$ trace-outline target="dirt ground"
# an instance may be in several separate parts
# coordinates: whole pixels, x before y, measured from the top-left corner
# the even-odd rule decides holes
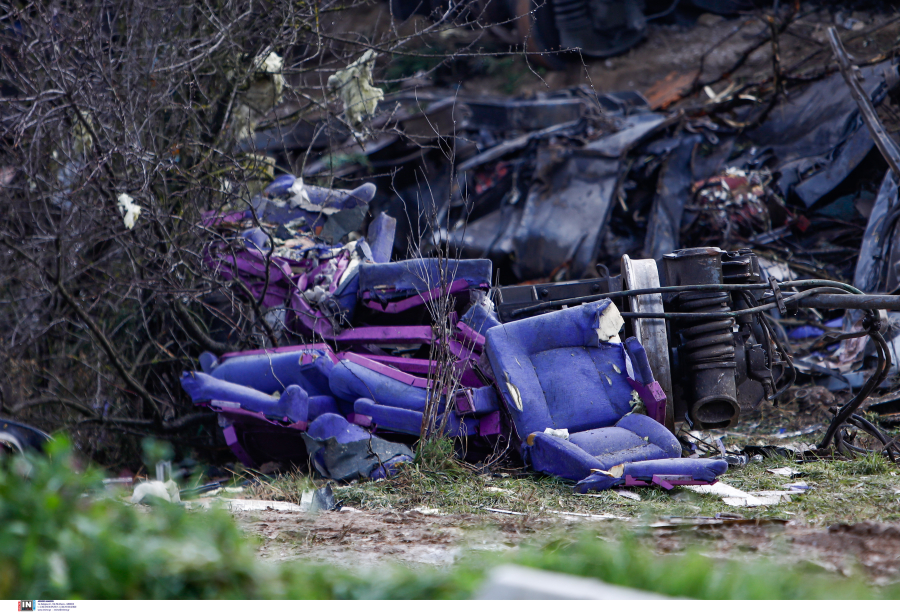
[[[452,563],[464,548],[479,550],[500,550],[518,545],[524,538],[551,525],[546,520],[507,516],[459,515],[439,515],[426,511],[365,511],[346,507],[336,512],[324,512],[311,517],[294,513],[271,510],[240,517],[239,521],[249,532],[261,536],[264,542],[259,550],[260,557],[276,560],[305,559],[327,562],[345,566],[370,565],[386,561],[394,561],[409,564],[427,564],[442,565]]]
[[[311,514],[270,510],[236,514],[238,522],[247,533],[258,538],[260,558],[272,561],[308,560],[352,568],[398,563],[408,566],[445,567],[478,552],[515,552],[524,547],[573,538],[596,537],[608,540],[637,536],[643,543],[664,556],[699,549],[704,556],[739,561],[770,560],[786,564],[811,564],[826,572],[862,577],[875,586],[900,582],[900,473],[887,462],[827,460],[797,463],[781,455],[730,469],[721,481],[745,492],[782,490],[794,483],[806,485],[808,490],[773,506],[729,507],[718,497],[677,487],[670,493],[656,487],[604,492],[594,495],[573,495],[569,483],[528,473],[511,465],[482,475],[469,469],[445,472],[432,466],[417,466],[388,481],[331,484],[342,509]],[[818,387],[806,385],[799,397],[775,406],[766,403],[743,419],[741,426],[721,439],[729,450],[748,445],[794,447],[815,442],[827,417],[821,403],[842,401]],[[305,475],[284,474],[262,489],[245,489],[248,496],[300,503],[300,491],[328,484]],[[784,475],[784,468],[792,468],[796,473]]]
[[[529,61],[490,31],[474,28],[447,29],[411,44],[416,52],[447,56],[455,52],[469,53],[491,52],[512,53],[503,57],[469,57],[455,60],[450,66],[434,69],[400,54],[378,60],[385,79],[404,79],[401,89],[421,89],[436,86],[479,95],[527,96],[577,85],[588,85],[600,93],[633,90],[647,94],[680,78],[689,85],[698,73],[701,83],[724,77],[711,86],[711,94],[721,93],[730,84],[770,77],[773,69],[773,46],[768,40],[770,28],[762,13],[728,17],[706,13],[677,19],[678,23],[649,22],[645,39],[622,55],[601,59],[568,54],[562,70],[547,70],[534,58]],[[870,3],[870,9],[849,11],[823,2],[803,2],[790,25],[778,37],[780,64],[784,71],[794,76],[821,68],[832,59],[827,37],[827,27],[836,26],[848,51],[861,62],[892,50],[900,28],[890,7]],[[382,40],[423,31],[430,22],[419,16],[392,27],[387,3],[379,2],[355,10],[355,15],[331,26],[344,39]]]
[[[614,534],[622,525],[614,520],[600,522],[585,518],[568,517],[557,519],[502,515],[437,515],[428,510],[390,511],[361,511],[351,507],[335,512],[324,512],[312,517],[295,513],[270,510],[240,516],[239,522],[249,533],[261,537],[259,556],[263,559],[282,561],[301,559],[324,562],[347,567],[371,566],[386,562],[397,562],[413,566],[421,564],[438,566],[452,563],[467,550],[512,550],[525,541],[539,541],[586,523],[603,534]],[[780,562],[803,561],[816,564],[827,570],[849,575],[860,568],[874,584],[885,584],[900,579],[900,523],[886,524],[867,523],[839,524],[823,530],[790,522],[783,523],[760,520],[716,525],[653,527],[649,536],[660,553],[675,553],[702,541],[709,555],[730,559],[777,555]]]

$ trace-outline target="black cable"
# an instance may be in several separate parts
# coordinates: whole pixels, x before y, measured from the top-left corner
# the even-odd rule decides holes
[[[768,286],[761,283],[746,283],[744,284],[716,284],[675,286],[633,289],[610,292],[588,296],[576,297],[537,303],[514,310],[509,316],[513,317],[531,312],[559,306],[568,306],[594,302],[609,298],[620,298],[644,295],[685,292],[689,291],[712,292],[743,290],[767,290]],[[865,295],[862,291],[850,285],[834,281],[818,280],[807,280],[803,281],[788,281],[779,283],[779,287],[809,287],[821,290],[827,288],[840,290],[847,293]],[[803,292],[794,295],[816,295]]]
[[[886,454],[891,462],[898,462],[891,447],[892,438],[884,432],[881,428],[859,415],[853,414],[848,422],[877,439],[883,446],[881,453]]]
[[[680,313],[634,313],[624,312],[620,313],[623,318],[670,319],[724,319],[759,313],[777,308],[777,303],[774,302],[736,311],[701,313],[703,312]],[[834,289],[832,288],[812,288],[786,297],[782,300],[785,304],[800,300],[821,293],[823,289]],[[512,313],[513,316],[526,309],[521,309]],[[756,289],[761,289],[757,284]],[[708,287],[716,287],[712,285]]]
[[[798,374],[797,368],[793,363],[792,356],[785,346],[781,343],[773,329],[770,322],[765,314],[759,313],[756,318],[766,335],[767,346],[766,348],[769,356],[771,368],[775,352],[773,346],[779,350],[790,368],[791,374],[790,380],[780,390],[775,388],[771,396],[766,397],[767,401],[774,401],[791,387],[796,381]],[[756,298],[748,291],[743,290],[739,292],[747,303],[752,306],[758,304]],[[781,374],[783,375],[785,369],[783,365]]]
[[[790,353],[779,340],[767,321],[764,316],[759,315],[760,322],[776,345],[790,369],[791,374],[790,379],[781,389],[774,392],[771,397],[766,398],[769,402],[776,399],[789,389],[797,381],[798,371],[794,364]]]
[[[512,312],[511,317],[530,312],[558,306],[568,306],[598,301],[609,298],[618,298],[667,293],[676,293],[686,291],[730,291],[740,289],[768,289],[766,285],[755,283],[753,284],[739,284],[731,285],[727,284],[709,285],[691,285],[668,287],[646,288],[617,291],[588,296],[562,299],[538,303],[523,307]]]
[[[866,311],[866,315],[863,321],[864,326],[875,343],[878,355],[878,365],[875,372],[864,385],[858,394],[845,404],[833,418],[819,446],[822,449],[827,448],[831,443],[836,433],[840,427],[886,377],[891,364],[891,360],[888,347],[886,342],[879,332],[880,325],[877,318],[877,314],[872,311]]]

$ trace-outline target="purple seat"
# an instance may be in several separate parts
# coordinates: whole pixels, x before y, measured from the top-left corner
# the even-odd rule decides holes
[[[611,304],[608,299],[590,304],[496,326],[487,332],[485,350],[505,404],[509,409],[519,438],[523,440],[531,433],[552,429],[566,428],[573,432],[612,426],[623,416],[631,411],[632,389],[627,380],[624,346],[620,343],[602,342],[597,338],[600,318]]]
[[[428,396],[427,379],[412,375],[390,366],[354,353],[344,353],[340,362],[332,368],[329,381],[331,391],[335,397],[352,403],[360,399],[367,399],[379,404],[423,412]]]
[[[336,397],[345,402],[354,401],[353,414],[365,417],[366,423],[391,432],[418,436],[421,430],[424,413],[429,394],[429,380],[408,373],[377,360],[376,356],[369,357],[353,353],[344,353],[340,362],[332,369],[330,379],[331,391]],[[475,434],[488,435],[499,433],[494,419],[483,419],[499,410],[499,403],[496,392],[492,387],[462,388],[450,405],[452,412],[447,416],[444,434],[453,437],[466,436]],[[439,409],[441,416],[448,405],[445,397],[441,397]]]
[[[381,430],[413,436],[420,436],[424,415],[422,411],[383,405],[378,404],[368,399],[358,399],[354,405],[354,414],[366,417],[370,420],[370,424]],[[445,415],[443,411],[437,415],[438,424],[445,422],[444,435],[451,437],[462,437],[474,435],[486,436],[499,433],[498,425],[492,417],[494,415],[486,411],[479,413],[461,414],[456,411],[452,411]]]
[[[454,294],[473,289],[489,289],[491,285],[492,264],[490,260],[443,260],[424,258],[388,263],[362,263],[359,269],[359,290],[362,303],[369,308],[378,312],[391,313],[401,312],[425,303],[441,294],[441,265],[445,266],[444,275],[447,282],[447,293]]]
[[[332,368],[338,359],[326,344],[313,344],[282,347],[273,349],[263,349],[226,354],[217,359],[207,352],[200,358],[205,373],[221,380],[246,386],[268,394],[283,391],[288,385],[299,385],[311,396],[320,396],[331,395],[329,384],[329,376]]]
[[[312,397],[300,386],[290,385],[282,392],[280,399],[249,387],[221,380],[200,372],[184,372],[181,379],[181,385],[195,404],[218,402],[231,405],[262,414],[271,419],[282,420],[293,423],[305,423],[323,414],[337,412],[337,406],[334,398],[330,396],[320,396]]]
[[[570,434],[567,441],[545,433],[535,433],[527,437],[523,453],[534,469],[566,479],[580,481],[590,476],[592,470],[607,470],[619,464],[652,460],[678,458],[681,454],[681,447],[677,440],[665,427],[643,415],[629,414],[610,426]]]
[[[579,490],[607,488],[620,483],[614,478],[592,478],[592,469],[607,472],[618,466],[668,459],[666,476],[680,475],[685,482],[709,482],[728,468],[726,463],[707,460],[680,460],[681,446],[673,434],[653,418],[632,412],[651,376],[645,353],[629,338],[630,366],[639,380],[629,378],[625,346],[613,338],[621,324],[621,318],[612,302],[608,299],[494,327],[487,331],[485,349],[504,404],[510,416],[523,458],[539,471],[578,482]]]

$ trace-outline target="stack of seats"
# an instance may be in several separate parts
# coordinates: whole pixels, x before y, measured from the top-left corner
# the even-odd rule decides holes
[[[239,459],[251,465],[274,459],[272,449],[276,447],[282,461],[308,457],[322,474],[343,473],[343,468],[328,469],[326,461],[313,457],[336,444],[356,446],[360,440],[387,442],[372,434],[380,431],[395,437],[419,437],[431,390],[426,376],[437,367],[430,360],[389,354],[397,346],[424,346],[434,341],[430,326],[392,325],[349,329],[332,336],[333,345],[354,348],[340,353],[323,343],[232,353],[218,357],[208,352],[200,356],[202,372],[185,373],[181,384],[195,402],[219,412],[226,440]],[[488,260],[449,262],[449,281],[442,286],[436,260],[424,259],[394,264],[363,263],[360,276],[365,278],[362,307],[393,315],[451,293],[465,306],[471,297],[485,298],[478,290],[488,288],[492,269]],[[456,327],[449,345],[465,387],[449,400],[442,391],[435,399],[438,404],[438,422],[449,436],[490,436],[500,434],[497,394],[476,374],[474,366],[482,351],[485,337],[464,322],[451,318]],[[375,476],[386,474],[413,451],[407,449],[372,466]],[[341,432],[341,436],[320,437],[328,432]],[[425,281],[415,279],[424,274]]]
[[[614,486],[656,484],[669,488],[676,484],[711,483],[728,468],[724,461],[681,458],[681,446],[673,434],[651,416],[665,415],[665,397],[653,379],[645,351],[634,338],[618,341],[622,318],[609,299],[505,324],[498,323],[492,304],[482,292],[490,282],[490,262],[473,260],[450,263],[455,276],[441,286],[468,306],[459,320],[453,312],[449,322],[455,326],[450,344],[463,385],[451,397],[446,390],[432,388],[428,376],[437,365],[429,360],[390,353],[396,346],[426,346],[434,340],[428,325],[398,325],[350,328],[334,337],[334,346],[353,347],[340,353],[323,343],[200,357],[204,372],[185,373],[181,383],[194,401],[218,412],[229,445],[243,462],[254,465],[267,460],[310,462],[322,476],[342,480],[363,477],[384,477],[415,455],[402,441],[416,439],[422,431],[429,402],[436,410],[436,423],[447,436],[475,441],[514,438],[525,462],[536,470],[576,482],[576,491],[600,490]],[[439,296],[433,259],[360,265],[359,306],[395,316]]]

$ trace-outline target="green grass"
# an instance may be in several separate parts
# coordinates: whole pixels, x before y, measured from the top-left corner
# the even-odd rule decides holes
[[[803,480],[811,487],[807,493],[794,495],[791,502],[753,508],[735,508],[728,506],[716,497],[678,488],[673,494],[655,487],[629,489],[641,496],[640,502],[627,499],[610,490],[590,496],[573,495],[570,483],[553,478],[530,474],[503,476],[477,475],[453,463],[442,464],[432,456],[404,468],[398,476],[389,480],[333,486],[336,496],[348,505],[369,510],[387,509],[406,510],[421,507],[433,508],[446,513],[486,513],[488,507],[539,516],[550,516],[557,512],[609,514],[632,519],[652,519],[668,516],[697,516],[714,517],[717,512],[737,512],[748,518],[785,518],[823,526],[850,521],[898,521],[900,515],[900,469],[877,456],[849,461],[827,461],[799,464],[773,459],[730,470],[720,480],[744,491],[782,490],[792,479],[767,472],[767,468],[791,466],[802,473],[794,480]],[[268,498],[298,502],[303,490],[324,485],[325,481],[311,481],[308,476],[283,475],[253,492]]]

